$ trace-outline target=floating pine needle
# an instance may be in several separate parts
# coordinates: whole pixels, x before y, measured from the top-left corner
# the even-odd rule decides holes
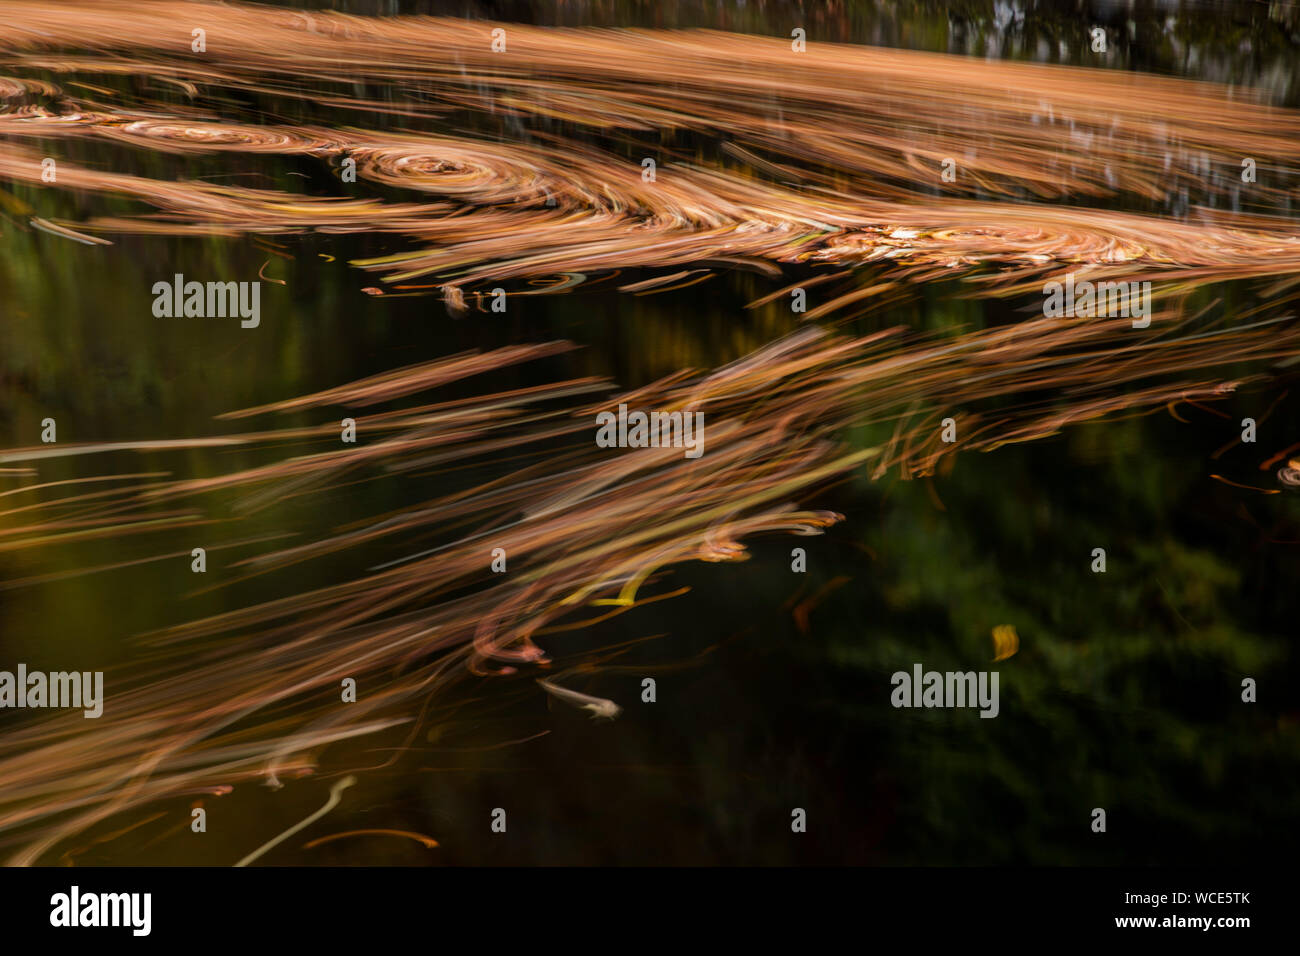
[[[48,233],[70,239],[88,245],[112,245],[111,241],[105,239],[84,234],[41,218],[34,218],[30,221],[32,226]]]
[[[432,838],[410,831],[379,828],[375,829],[358,829],[329,835],[309,842],[303,845],[303,849],[311,849],[337,840],[359,836],[373,835],[392,836],[409,839],[419,843],[428,849],[437,848],[440,844]]]
[[[1261,488],[1236,482],[1217,474],[1210,474],[1209,477],[1224,484],[1241,489],[1255,491],[1265,494],[1280,494],[1279,490],[1275,489]]]
[[[1019,651],[1020,642],[1018,634],[1014,626],[1008,625],[998,625],[993,628],[992,636],[995,652],[994,662],[1005,660],[1015,655]]]

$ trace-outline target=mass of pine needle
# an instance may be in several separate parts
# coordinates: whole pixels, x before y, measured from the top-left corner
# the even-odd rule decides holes
[[[387,731],[415,737],[429,701],[451,684],[541,667],[564,625],[635,608],[682,561],[739,561],[756,533],[815,534],[843,517],[815,507],[818,490],[856,474],[917,480],[944,471],[959,456],[1053,435],[1073,424],[1219,399],[1300,353],[1300,328],[1281,308],[1300,250],[1289,212],[1300,118],[1223,87],[1177,79],[817,43],[800,57],[786,40],[708,32],[550,30],[507,24],[508,52],[493,53],[489,23],[425,18],[372,19],[234,3],[8,3],[0,27],[0,183],[37,187],[50,145],[73,140],[178,156],[260,154],[302,157],[335,174],[354,163],[358,180],[324,194],[148,176],[103,164],[60,162],[55,191],[131,198],[137,213],[38,223],[66,238],[108,239],[115,235],[382,234],[400,238],[404,251],[354,263],[393,284],[422,277],[459,312],[499,282],[565,295],[593,275],[640,268],[659,276],[624,288],[639,294],[713,268],[753,266],[783,295],[787,267],[824,268],[825,295],[803,329],[719,369],[686,369],[631,392],[601,378],[575,378],[500,392],[475,385],[484,373],[572,350],[556,341],[436,358],[329,390],[223,415],[205,435],[0,450],[0,552],[71,547],[94,538],[157,537],[196,524],[230,525],[348,488],[435,473],[455,487],[306,539],[262,540],[233,569],[246,579],[338,556],[370,555],[351,576],[139,637],[139,660],[111,675],[105,718],[35,717],[0,734],[0,837],[17,863],[43,862],[69,839],[116,816],[187,793],[311,774],[327,762],[331,745]],[[937,278],[966,277],[968,294],[1018,296],[1069,270],[1094,279],[1153,280],[1157,307],[1147,330],[1125,319],[1035,319],[947,336],[896,328],[856,335],[834,320]],[[705,414],[705,455],[687,460],[679,448],[598,449],[594,416],[618,405]],[[96,469],[133,451],[170,453],[203,448],[256,450],[260,462],[198,477]],[[1272,302],[1224,322],[1187,314],[1187,292],[1208,282],[1267,277],[1279,284]],[[239,114],[230,92],[326,107],[334,121],[309,124]],[[73,76],[151,77],[175,92],[150,102],[59,83]],[[702,145],[661,156],[652,182],[631,148],[688,131]],[[519,120],[527,134],[490,136],[442,121],[463,113]],[[1157,207],[1190,188],[1206,205],[1175,218]],[[1261,182],[1249,195],[1238,189],[1241,157],[1256,158]],[[4,209],[22,228],[38,216],[9,193]],[[339,412],[354,418],[363,442],[339,445]],[[366,683],[356,703],[337,704],[344,677]],[[74,482],[42,474],[53,461],[79,469]],[[961,421],[956,443],[939,440],[943,417]],[[493,549],[509,555],[509,574],[491,573]],[[206,30],[206,53],[190,51],[192,29]],[[938,175],[948,157],[962,170],[954,183]],[[446,396],[450,384],[476,386],[472,398]]]
[[[367,18],[235,4],[144,2],[128,5],[76,0],[66,4],[12,2],[0,27],[0,64],[16,74],[0,88],[10,107],[0,119],[0,181],[40,184],[45,154],[23,141],[77,138],[170,153],[261,153],[311,157],[338,173],[350,159],[359,183],[388,188],[383,197],[342,181],[332,196],[146,177],[110,168],[61,164],[57,188],[128,196],[155,211],[60,224],[88,234],[392,233],[409,239],[409,250],[356,263],[393,281],[436,278],[457,304],[466,287],[529,277],[733,262],[855,265],[875,261],[963,270],[985,263],[1044,272],[1081,265],[1110,265],[1144,277],[1185,269],[1201,280],[1293,272],[1300,263],[1300,244],[1288,216],[1300,187],[1295,177],[1300,115],[1256,102],[1249,90],[1180,79],[824,43],[794,54],[788,40],[700,31],[549,29],[505,23],[507,50],[493,52],[491,22],[431,18]],[[75,95],[31,73],[152,78],[176,90],[166,101]],[[332,122],[311,126],[288,124],[274,115],[237,115],[230,93],[309,103]],[[1193,204],[1178,218],[1136,210],[1177,199]],[[497,121],[500,132],[480,136],[466,130],[465,114]],[[1244,156],[1257,163],[1257,180],[1244,189],[1240,176]],[[683,131],[695,139],[692,148],[658,146]],[[655,180],[643,178],[643,156],[657,159]],[[195,29],[206,30],[204,52],[190,50]],[[951,182],[940,175],[948,160],[958,169]]]

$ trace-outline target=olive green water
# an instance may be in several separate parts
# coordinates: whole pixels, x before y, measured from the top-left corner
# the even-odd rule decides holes
[[[548,703],[527,675],[466,682],[455,691],[455,718],[384,770],[363,774],[331,815],[262,858],[273,864],[1148,863],[1281,861],[1297,849],[1291,822],[1300,754],[1296,736],[1299,496],[1254,494],[1207,477],[1278,487],[1257,463],[1300,438],[1300,390],[1281,376],[1220,405],[1227,419],[1192,411],[1079,427],[1048,440],[963,458],[934,485],[859,477],[800,502],[847,515],[823,537],[756,539],[748,563],[681,566],[664,585],[692,590],[590,629],[541,640],[562,667],[608,646],[645,638],[588,687],[624,705],[619,721],[601,725]],[[684,366],[715,367],[796,327],[782,309],[745,311],[742,304],[782,284],[736,272],[679,292],[639,298],[582,287],[567,296],[513,298],[509,315],[451,319],[435,299],[370,297],[359,290],[375,282],[345,261],[401,248],[398,239],[280,240],[292,261],[245,240],[118,239],[112,247],[85,247],[5,221],[0,229],[0,446],[38,444],[41,418],[55,417],[64,443],[219,435],[232,429],[212,416],[470,348],[567,338],[586,346],[574,355],[499,372],[446,395],[597,373],[630,387]],[[14,588],[15,581],[192,548],[192,535],[0,554],[0,661],[48,669],[111,667],[133,660],[136,635],[366,570],[361,555],[197,594],[187,558]],[[843,40],[1070,63],[1086,34],[1072,5],[1041,7],[1003,26],[992,4],[901,4],[839,4],[807,18]],[[75,863],[231,863],[324,804],[330,781],[306,778],[275,792],[250,785],[208,801],[209,833],[167,832],[188,818],[189,797],[138,813],[166,817],[75,853]],[[1162,40],[1121,45],[1113,64],[1264,86],[1279,104],[1295,99],[1293,27],[1258,11],[1243,18],[1212,7],[1184,7]],[[545,5],[401,5],[404,11],[464,13],[545,23],[713,27],[785,35],[800,22],[798,6],[610,4],[563,5],[563,19]],[[159,320],[151,313],[153,283],[176,274],[254,277],[267,261],[260,329],[220,320]],[[890,675],[919,661],[933,670],[1000,670],[1000,717],[982,721],[973,710],[897,711],[889,705]],[[285,531],[307,538],[410,502],[411,485],[384,481],[332,495],[326,508],[273,507],[242,521],[229,540]],[[913,304],[870,312],[857,327],[959,328],[1014,320],[1012,306],[973,304],[938,286]],[[209,475],[246,452],[118,455],[42,467],[43,480],[116,471]],[[122,151],[121,162],[177,165],[176,175],[320,176],[307,162],[258,157],[188,160]],[[76,197],[15,189],[44,216],[74,219],[112,206]],[[394,837],[354,837],[305,850],[310,839],[357,828],[409,829],[440,841],[436,850]],[[387,761],[397,736],[331,754],[330,770]],[[1281,397],[1255,445],[1209,458]],[[992,627],[1015,625],[1021,652],[993,666]],[[1247,289],[1215,289],[1229,311],[1250,305]],[[1134,23],[1165,25],[1163,8],[1138,5]],[[640,704],[641,675],[657,678],[658,702]],[[808,574],[790,573],[791,547],[808,549]],[[1239,701],[1244,676],[1260,680],[1258,704]],[[1107,548],[1107,574],[1088,573],[1092,548]],[[1108,833],[1089,831],[1092,808],[1108,809]],[[257,553],[248,547],[211,555],[210,580],[225,558]],[[790,833],[793,807],[807,810],[808,833]],[[507,809],[507,834],[490,832],[490,812]],[[394,4],[353,3],[356,13],[395,13]],[[817,594],[802,627],[791,609]]]

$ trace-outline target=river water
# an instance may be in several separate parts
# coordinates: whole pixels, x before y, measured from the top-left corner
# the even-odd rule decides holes
[[[561,664],[611,658],[597,690],[624,706],[619,720],[603,724],[548,700],[527,675],[468,680],[435,703],[443,712],[398,756],[403,734],[380,735],[330,752],[330,771],[371,766],[326,818],[261,858],[271,864],[1127,864],[1277,860],[1297,849],[1291,821],[1297,766],[1297,496],[1258,493],[1210,477],[1276,490],[1259,463],[1300,438],[1300,393],[1281,371],[1215,406],[1074,426],[1045,440],[960,456],[952,471],[925,483],[859,473],[800,502],[846,515],[821,538],[755,538],[748,562],[678,565],[663,588],[689,592],[541,642]],[[97,442],[222,435],[215,416],[469,349],[568,338],[579,351],[491,373],[501,390],[577,375],[603,375],[630,389],[684,368],[715,368],[798,328],[798,317],[778,308],[745,311],[743,304],[790,282],[732,270],[693,287],[642,298],[601,288],[513,300],[508,315],[451,316],[437,298],[367,295],[373,280],[346,263],[401,248],[391,237],[321,236],[299,239],[115,237],[112,247],[85,247],[5,221],[0,226],[0,448],[39,444],[42,418],[56,418],[61,442]],[[197,588],[185,558],[60,579],[65,572],[190,549],[195,531],[174,531],[146,540],[113,538],[0,554],[0,629],[5,661],[106,670],[140,659],[139,635],[366,570],[346,554],[272,578]],[[1275,106],[1296,105],[1294,25],[1269,19],[1263,5],[1136,4],[1134,41],[1119,44],[1105,65],[1260,87]],[[45,862],[230,864],[326,803],[329,780],[311,777],[204,798],[209,833],[180,831],[193,795],[139,810],[51,853]],[[805,21],[845,42],[1079,64],[1087,30],[1068,4],[828,3]],[[801,20],[799,4],[499,4],[332,3],[362,15],[428,11],[558,25],[694,27],[783,35]],[[148,291],[161,276],[253,275],[262,271],[264,320],[254,335],[228,320],[158,321]],[[982,721],[973,709],[900,711],[889,706],[890,675],[917,662],[932,670],[1001,670],[1000,716]],[[268,508],[243,520],[228,540],[286,532],[306,538],[409,505],[410,486],[377,484],[329,496],[327,508]],[[850,330],[991,328],[1016,320],[1015,303],[973,302],[941,282],[911,301],[870,310]],[[274,156],[200,157],[127,153],[152,174],[253,182],[322,175],[310,160]],[[258,458],[238,449],[106,454],[95,469],[208,476]],[[112,212],[114,200],[13,188],[46,219]],[[1229,315],[1254,303],[1252,290],[1233,282],[1203,294]],[[400,837],[362,834],[308,847],[326,834],[375,828],[411,831],[439,841],[434,850]],[[1008,625],[1019,634],[1019,653],[994,665],[993,628]],[[1213,456],[1270,407],[1257,442]],[[43,481],[86,475],[84,458],[43,466]],[[1240,703],[1242,677],[1259,677],[1259,703]],[[80,143],[59,143],[72,159],[105,162]],[[1107,549],[1107,573],[1086,573],[1094,547]],[[1118,3],[1094,11],[1107,24],[1131,18]],[[1092,808],[1107,808],[1108,834],[1090,832]],[[808,551],[807,573],[790,572],[793,546]],[[656,678],[657,702],[640,702],[643,677]],[[807,811],[807,833],[791,833],[792,809]],[[494,808],[509,816],[505,835],[489,828]]]

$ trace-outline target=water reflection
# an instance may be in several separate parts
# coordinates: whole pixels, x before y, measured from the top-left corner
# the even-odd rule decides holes
[[[5,741],[9,847],[28,846],[37,814],[122,771],[166,739],[169,764],[112,816],[69,805],[59,824],[83,815],[40,861],[230,863],[319,809],[344,773],[358,776],[319,825],[265,854],[264,863],[1151,862],[1259,858],[1288,850],[1289,787],[1242,786],[1243,779],[1287,780],[1295,764],[1292,628],[1296,500],[1276,477],[1299,420],[1284,378],[1297,351],[1285,287],[1210,280],[1295,269],[1277,256],[1234,250],[1222,274],[1199,241],[1171,242],[1173,261],[1191,271],[1136,350],[1129,328],[1023,322],[1037,275],[984,300],[953,278],[929,284],[863,266],[819,301],[894,281],[897,290],[822,315],[823,339],[771,294],[825,273],[809,262],[745,271],[715,264],[709,282],[649,296],[619,289],[657,277],[635,260],[554,296],[512,295],[509,312],[450,315],[437,289],[369,296],[351,263],[409,252],[409,231],[377,228],[369,207],[346,235],[177,237],[177,219],[99,251],[26,229],[21,211],[5,222],[2,444],[16,469],[52,414],[67,445],[272,433],[248,443],[41,460],[41,483],[128,474],[108,488],[63,486],[45,499],[118,488],[117,496],[76,502],[56,529],[28,492],[2,497],[1,603],[7,659],[113,669],[118,716],[88,754],[82,726],[41,739],[15,720]],[[69,134],[33,138],[100,176],[232,181],[251,191],[334,189],[335,181],[292,140],[266,156],[132,124],[106,124],[104,142]],[[1001,4],[939,19],[924,5],[829,5],[813,17],[845,39],[1017,58],[1078,57],[1080,26]],[[676,402],[686,392],[711,394],[709,481],[673,462],[627,468],[594,459],[585,417],[622,387]],[[996,654],[993,629],[1014,624],[1022,647],[1003,662],[1004,715],[991,722],[957,710],[902,720],[888,705],[888,674],[917,660],[940,670],[984,667]],[[475,349],[488,352],[559,339],[585,346],[442,381],[437,390],[353,408],[361,390],[252,422],[212,419]],[[263,276],[269,320],[251,337],[234,323],[160,323],[149,310],[153,282],[176,275]],[[60,191],[15,185],[12,199],[49,219],[140,221],[114,192]],[[362,464],[308,466],[345,409],[398,444]],[[624,713],[610,726],[552,707],[535,683],[537,649],[563,684],[620,703]],[[507,543],[521,584],[482,598],[487,555],[454,546],[469,533],[520,534]],[[554,599],[614,577],[613,596],[650,565],[631,610],[599,604],[556,615]],[[430,208],[405,190],[445,171],[384,160],[373,200]],[[693,26],[701,12],[597,4],[564,14]],[[88,537],[86,523],[193,509],[203,526],[175,514],[158,533]],[[784,8],[735,5],[706,25],[782,35]],[[362,710],[340,718],[333,689],[364,649],[383,664],[361,680]],[[1151,153],[1129,169],[1133,196],[1096,203],[1183,217],[1188,206],[1139,199]],[[933,441],[937,420],[954,407],[977,428],[952,454]],[[1123,846],[1088,841],[1087,812],[1103,804],[1124,824]],[[1293,145],[1294,119],[1262,110],[1242,134]],[[321,122],[320,106],[263,92],[289,128]],[[200,533],[223,580],[195,587],[187,555]],[[221,821],[221,840],[189,839],[189,809],[199,802]],[[445,546],[416,573],[375,581],[376,566]],[[1180,69],[1211,77],[1239,62],[1240,44],[1219,43],[1220,68],[1188,55]],[[1241,674],[1268,675],[1268,705],[1237,703]],[[1252,77],[1279,103],[1291,88],[1266,58]],[[1173,45],[1214,12],[1188,10],[1160,33]],[[477,668],[518,672],[474,677],[459,647],[478,646]],[[1261,422],[1258,444],[1234,442],[1246,416]],[[1099,543],[1111,561],[1105,576],[1083,573]],[[135,86],[96,74],[92,82],[128,100]],[[791,838],[790,807],[808,810],[810,832]],[[1141,66],[1136,43],[1118,43],[1115,64]],[[507,808],[510,839],[491,833],[490,810]],[[790,573],[792,546],[808,550],[807,576]],[[1231,179],[1198,178],[1207,203]],[[742,538],[751,559],[714,562]],[[239,475],[196,506],[187,494]],[[659,700],[642,703],[644,677],[656,678]],[[719,370],[712,377],[668,379],[684,369]],[[1286,216],[1285,190],[1265,205]],[[284,600],[277,619],[253,608]],[[1181,235],[1161,219],[1156,240]],[[533,7],[512,18],[549,22]]]

